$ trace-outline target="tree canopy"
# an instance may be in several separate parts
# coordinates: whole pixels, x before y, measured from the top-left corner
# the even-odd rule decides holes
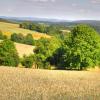
[[[99,65],[100,59],[100,37],[98,33],[92,28],[87,25],[77,25],[72,31],[70,35],[70,36],[65,39],[63,47],[62,46],[64,54],[62,56],[61,64],[59,65],[70,68],[73,69],[71,68],[81,69],[85,68]]]
[[[45,63],[49,63],[48,60],[49,56],[50,58],[56,50],[56,49],[60,47],[61,43],[59,42],[61,41],[55,38],[49,39],[50,40],[42,38],[37,42],[35,52],[34,50],[35,54],[35,58],[36,58],[38,63],[40,64],[41,61],[43,63],[40,65],[44,64],[45,66]]]
[[[4,40],[4,41],[0,43],[0,65],[9,66],[18,66],[19,62],[19,59],[18,54],[16,50],[15,46],[13,42],[9,40]]]

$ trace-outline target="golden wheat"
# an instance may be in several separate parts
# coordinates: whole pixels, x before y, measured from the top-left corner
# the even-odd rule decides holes
[[[42,70],[30,69],[18,68],[14,68],[0,67],[0,100],[100,100],[100,72],[98,71],[63,71],[59,71],[53,70],[55,71],[47,70]]]
[[[19,43],[15,43],[16,49],[18,53],[19,57],[21,57],[21,59],[24,55],[28,56],[35,53],[33,51],[35,47],[36,46],[27,45]]]

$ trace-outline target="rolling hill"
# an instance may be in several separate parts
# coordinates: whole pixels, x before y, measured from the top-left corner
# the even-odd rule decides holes
[[[33,31],[26,29],[19,28],[19,24],[15,24],[4,22],[0,22],[0,29],[5,35],[9,36],[13,33],[21,33],[25,35],[29,33],[32,34],[34,39],[40,39],[42,37],[46,38],[50,38],[50,36],[45,34],[46,33],[41,33]]]

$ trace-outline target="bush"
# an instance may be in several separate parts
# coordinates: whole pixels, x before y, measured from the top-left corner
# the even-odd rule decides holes
[[[33,38],[32,34],[27,34],[26,36],[22,36],[24,35],[20,33],[21,34],[17,34],[15,33],[11,35],[11,40],[15,42],[20,43],[31,45],[34,45],[35,44],[35,40]]]
[[[8,36],[4,35],[3,34],[0,30],[0,38],[1,40],[6,39],[8,38],[6,37]]]
[[[33,65],[34,61],[33,56],[24,56],[21,62],[22,65],[26,67],[24,68],[31,68]]]
[[[9,40],[4,40],[4,41],[0,43],[0,65],[9,66],[16,66],[14,67],[18,66],[19,62],[19,59],[18,54],[16,50],[15,46],[13,42]]]
[[[19,33],[21,34],[17,34],[15,33],[11,35],[11,40],[15,42],[22,43],[24,43],[24,38],[23,34]]]
[[[34,39],[33,38],[32,34],[27,34],[24,39],[24,43],[30,45],[34,45],[35,43]]]

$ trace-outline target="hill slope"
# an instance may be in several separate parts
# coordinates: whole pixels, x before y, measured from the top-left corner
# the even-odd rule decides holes
[[[9,36],[13,33],[21,33],[25,35],[29,33],[33,34],[34,39],[38,39],[42,37],[46,38],[50,38],[50,36],[43,33],[41,33],[33,31],[26,29],[19,28],[19,24],[15,24],[3,22],[0,22],[0,29],[5,35]]]
[[[19,55],[19,57],[23,57],[24,55],[29,56],[29,55],[34,53],[33,50],[35,47],[35,46],[28,45],[17,43],[15,43],[16,49]]]
[[[26,69],[16,68],[12,68],[0,67],[0,100],[100,100],[100,72],[96,72],[80,71],[58,71],[40,70]]]

